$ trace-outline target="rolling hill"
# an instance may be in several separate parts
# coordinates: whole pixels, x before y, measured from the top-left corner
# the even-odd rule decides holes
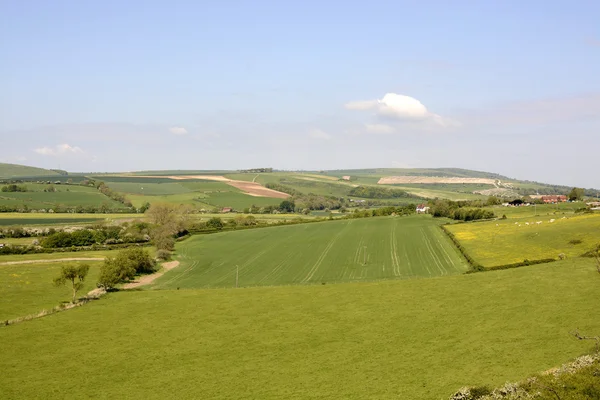
[[[58,171],[34,167],[15,164],[4,163],[0,163],[0,179],[26,178],[29,177],[54,176],[59,176],[65,174],[57,172]]]

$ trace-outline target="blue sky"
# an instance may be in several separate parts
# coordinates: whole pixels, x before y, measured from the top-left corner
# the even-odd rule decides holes
[[[231,169],[267,166],[284,169],[315,169],[381,167],[459,167],[491,171],[517,178],[600,188],[596,161],[600,138],[600,1],[369,1],[286,2],[274,1],[0,1],[0,138],[0,161],[79,171],[113,171],[151,169]]]

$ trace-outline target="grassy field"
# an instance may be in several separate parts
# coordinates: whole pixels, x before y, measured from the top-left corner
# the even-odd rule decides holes
[[[81,206],[100,206],[105,203],[109,208],[117,209],[123,208],[123,205],[111,199],[92,187],[81,186],[77,185],[53,185],[55,192],[43,192],[50,185],[42,184],[26,183],[27,192],[0,192],[0,205],[9,206],[26,206],[30,209],[49,209],[58,206],[70,207]]]
[[[559,253],[563,253],[569,257],[576,257],[591,249],[600,242],[600,214],[585,215],[555,216],[542,216],[527,218],[456,224],[447,227],[462,244],[470,256],[486,267],[521,262],[525,259],[532,260],[550,258],[558,258]]]
[[[133,219],[134,218],[143,218],[144,214],[98,214],[76,213],[63,213],[59,214],[51,213],[0,213],[0,226],[42,226],[65,225],[88,224],[102,222],[110,223]]]
[[[63,301],[71,301],[71,290],[68,286],[56,287],[52,284],[54,278],[60,274],[61,266],[78,264],[74,262],[56,263],[43,263],[12,265],[2,265],[3,257],[0,257],[0,320],[5,320],[37,313],[44,309],[50,309]],[[84,295],[89,291],[95,289],[101,262],[81,262],[90,265],[90,270],[80,294]]]
[[[232,232],[192,237],[179,244],[176,252],[183,266],[166,274],[156,282],[156,287],[163,288],[231,287],[235,285],[236,265],[239,265],[239,284],[243,286],[311,283],[425,277],[457,274],[466,271],[467,266],[457,251],[438,226],[441,222],[427,216],[388,217],[327,222]]]
[[[0,255],[0,264],[7,262],[19,261],[36,260],[51,260],[69,258],[101,258],[114,255],[118,250],[99,250],[97,251],[87,251],[65,252],[44,253],[17,255]],[[143,247],[153,255],[156,253],[153,247]]]
[[[174,398],[249,399],[443,399],[463,385],[501,385],[559,365],[593,348],[591,343],[576,341],[568,332],[576,327],[590,334],[600,332],[600,320],[593,317],[600,306],[600,278],[589,260],[569,260],[557,263],[510,270],[427,279],[264,288],[197,290],[161,290],[113,293],[86,306],[40,319],[0,329],[0,398],[110,398],[153,399]]]
[[[0,163],[0,179],[5,179],[25,177],[40,176],[55,176],[59,174],[57,172],[45,169],[14,164]]]

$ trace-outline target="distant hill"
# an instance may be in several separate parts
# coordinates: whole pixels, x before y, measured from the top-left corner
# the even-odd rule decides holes
[[[338,175],[364,175],[371,174],[375,176],[391,176],[395,175],[400,176],[424,176],[447,177],[459,177],[482,178],[506,180],[510,178],[494,173],[455,168],[375,168],[373,169],[360,169],[336,170],[324,171],[327,173]]]
[[[64,175],[67,173],[64,171],[60,171],[44,169],[40,168],[21,165],[4,163],[0,163],[0,179],[27,178],[32,177],[53,176],[57,176]]]

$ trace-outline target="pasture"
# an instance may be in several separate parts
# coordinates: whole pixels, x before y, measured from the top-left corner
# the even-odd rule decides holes
[[[177,256],[183,266],[169,272],[155,282],[157,288],[172,288],[231,287],[235,285],[236,266],[239,266],[239,286],[302,284],[349,281],[365,281],[392,278],[401,279],[459,274],[467,270],[467,265],[454,246],[437,225],[442,222],[427,216],[387,217],[333,221],[194,236],[177,245]]]
[[[3,257],[0,257],[0,321],[38,313],[44,309],[50,309],[62,302],[71,300],[71,290],[68,285],[59,287],[53,286],[53,279],[60,274],[61,266],[68,265],[77,265],[77,262],[68,262],[40,263],[9,265],[3,265]],[[99,275],[100,262],[85,261],[80,263],[86,263],[91,267],[84,284],[84,288],[78,293],[82,296],[96,287],[97,279]]]
[[[312,399],[333,398],[356,399],[444,399],[463,385],[501,385],[559,365],[591,350],[594,344],[575,340],[568,332],[577,327],[583,332],[600,332],[600,320],[592,317],[600,306],[600,279],[590,259],[580,259],[503,271],[427,279],[262,288],[195,290],[156,290],[113,293],[86,306],[25,323],[0,328],[0,397],[5,398],[93,398],[157,399],[170,397],[225,399]]]
[[[466,250],[468,254],[485,267],[489,267],[520,262],[525,259],[532,260],[550,258],[558,259],[559,254],[563,253],[568,257],[577,257],[590,250],[600,243],[600,214],[587,214],[583,215],[556,216],[550,215],[526,218],[455,224],[447,226],[448,230],[453,233]]]
[[[21,207],[27,207],[30,209],[49,209],[59,206],[67,207],[86,206],[100,206],[104,204],[112,209],[117,209],[124,208],[122,204],[111,199],[92,187],[73,185],[52,185],[54,192],[43,191],[51,185],[44,184],[26,183],[27,192],[0,192],[0,206]]]
[[[63,213],[59,214],[51,213],[0,213],[0,227],[5,226],[41,226],[64,225],[89,224],[101,222],[111,223],[126,220],[130,220],[136,218],[143,218],[143,214],[100,214],[78,213]]]

